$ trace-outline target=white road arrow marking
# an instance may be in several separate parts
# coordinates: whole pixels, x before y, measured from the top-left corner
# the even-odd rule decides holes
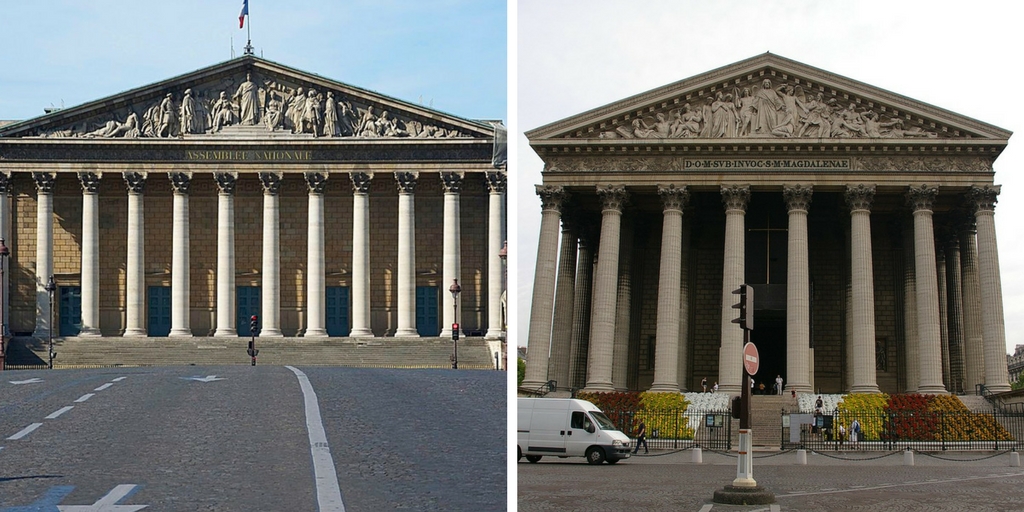
[[[136,485],[132,484],[123,484],[117,486],[106,495],[92,505],[58,505],[57,509],[61,512],[135,512],[145,508],[149,505],[118,505],[117,503],[135,491]]]
[[[23,429],[19,432],[7,438],[7,440],[17,440],[22,438],[26,436],[41,426],[42,426],[42,423],[33,423]]]
[[[64,413],[69,411],[75,407],[73,406],[66,406],[58,410],[45,417],[45,419],[55,419]]]
[[[194,376],[192,377],[184,377],[181,379],[187,380],[191,380],[208,383],[209,382],[221,380],[226,380],[223,378],[219,378],[215,375],[209,375],[205,377]]]
[[[38,383],[43,382],[43,380],[39,378],[34,378],[30,379],[21,381],[8,381],[12,384],[17,385],[25,384]]]

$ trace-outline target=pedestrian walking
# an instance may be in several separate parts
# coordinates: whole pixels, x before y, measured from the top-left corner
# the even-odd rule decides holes
[[[641,419],[638,427],[636,439],[636,445],[633,454],[637,454],[641,443],[643,444],[645,450],[645,454],[649,453],[648,448],[646,441],[646,427],[645,422]]]
[[[776,394],[777,394],[781,395],[783,391],[783,379],[781,375],[777,375],[777,378],[775,379],[776,385]]]
[[[706,393],[708,390],[707,381],[706,377],[704,378],[703,378],[701,382],[702,392]]]
[[[843,444],[847,433],[846,429],[841,423],[838,428],[836,442],[837,440],[837,450],[841,450],[843,448]]]
[[[859,448],[859,442],[861,431],[861,425],[858,419],[854,419],[852,423],[851,423],[849,436],[850,442],[851,447],[855,449]]]

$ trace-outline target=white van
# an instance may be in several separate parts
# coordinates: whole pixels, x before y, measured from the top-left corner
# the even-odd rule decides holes
[[[611,464],[630,457],[630,439],[615,427],[609,418],[602,413],[598,407],[588,401],[573,399],[518,398],[518,458],[526,457],[529,462],[536,464],[544,454],[561,457],[585,456],[590,464],[597,464],[606,461]]]

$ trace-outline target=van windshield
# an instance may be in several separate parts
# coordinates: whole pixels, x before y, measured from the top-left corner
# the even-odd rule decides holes
[[[617,429],[610,419],[601,412],[595,411],[590,411],[590,414],[602,430],[617,430]]]

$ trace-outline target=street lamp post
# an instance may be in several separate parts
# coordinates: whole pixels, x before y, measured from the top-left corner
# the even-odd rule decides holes
[[[56,283],[53,275],[51,275],[44,289],[48,292],[49,302],[49,323],[47,331],[48,335],[49,357],[48,368],[53,370],[53,360],[56,355],[53,348],[53,333],[54,313],[53,308],[54,294],[56,290]]]
[[[453,279],[453,283],[449,289],[453,297],[453,322],[452,326],[453,354],[451,357],[452,363],[452,369],[458,369],[458,357],[457,344],[459,337],[459,329],[460,327],[458,322],[457,305],[458,296],[461,291],[461,286],[458,284],[457,279]]]
[[[6,334],[7,332],[5,322],[4,296],[6,293],[6,288],[4,285],[4,267],[5,261],[9,255],[9,250],[5,243],[4,238],[0,237],[0,370],[4,370],[6,363]]]

